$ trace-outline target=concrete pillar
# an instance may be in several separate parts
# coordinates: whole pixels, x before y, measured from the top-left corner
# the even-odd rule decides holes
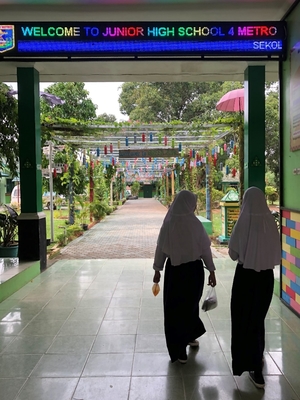
[[[245,70],[244,77],[245,81],[244,84],[245,88],[244,99],[244,188],[246,189],[252,186],[256,186],[264,192],[265,190],[265,66],[250,66]]]
[[[41,156],[41,138],[40,115],[39,72],[32,68],[21,68],[17,68],[18,92],[19,139],[20,167],[21,209],[18,226],[19,230],[19,261],[33,261],[40,260],[41,271],[46,268],[47,255],[46,238],[46,217],[42,205],[42,179]]]

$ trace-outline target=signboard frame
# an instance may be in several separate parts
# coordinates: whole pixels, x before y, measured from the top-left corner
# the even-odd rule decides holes
[[[36,59],[59,58],[76,59],[80,58],[127,57],[141,57],[145,56],[164,57],[196,56],[201,57],[213,56],[218,57],[224,56],[259,57],[269,57],[284,59],[286,52],[286,43],[287,33],[285,21],[251,22],[159,22],[39,22],[10,22],[4,23],[0,22],[0,60],[11,58],[21,59],[26,57]]]

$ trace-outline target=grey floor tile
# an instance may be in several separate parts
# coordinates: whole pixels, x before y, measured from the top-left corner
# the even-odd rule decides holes
[[[0,357],[0,378],[28,378],[31,373],[40,359],[42,355],[35,355],[13,354],[2,354]]]
[[[68,336],[73,335],[88,335],[93,336],[91,335],[96,335],[99,329],[101,322],[100,320],[89,320],[73,321],[69,320],[64,323],[64,324],[59,332],[59,336],[66,335]]]
[[[186,395],[186,399],[193,400],[214,400],[218,399],[223,400],[241,400],[241,398],[236,384],[232,376],[193,376],[195,377],[188,376],[184,376],[184,386]]]
[[[105,314],[107,309],[106,307],[102,307],[98,308],[77,308],[73,310],[68,319],[68,321],[87,321],[89,320],[101,322],[104,317]]]
[[[182,379],[178,377],[168,376],[162,377],[133,377],[131,382],[131,386],[129,400],[139,400],[143,399],[152,400],[164,400],[168,399],[173,400],[181,400],[186,399],[183,387]]]
[[[137,330],[138,322],[138,320],[104,320],[102,323],[98,333],[99,335],[116,334],[136,334]]]
[[[90,298],[83,298],[78,304],[78,308],[96,308],[107,307],[109,304],[111,300],[111,297],[100,297],[96,299]]]
[[[87,357],[86,355],[70,354],[45,354],[40,360],[40,361],[33,371],[32,373],[32,377],[51,377],[60,378],[58,377],[66,378],[70,378],[79,377],[81,374]]]
[[[244,373],[241,377],[235,377],[241,397],[241,400],[262,400],[260,399],[269,400],[298,400],[299,398],[292,388],[287,380],[284,376],[264,376],[266,385],[264,390],[260,390],[255,387],[248,377],[248,373]]]
[[[25,336],[31,336],[35,335],[40,336],[54,336],[58,333],[64,322],[63,320],[56,320],[44,321],[34,320],[28,324],[20,333],[20,335]]]
[[[45,321],[58,320],[66,320],[71,314],[74,308],[69,308],[56,309],[48,308],[43,309],[40,313],[36,315],[35,320],[35,321],[39,321],[41,320]]]
[[[140,307],[141,302],[141,298],[124,298],[118,297],[120,298],[115,298],[113,297],[109,305],[111,307]]]
[[[138,307],[109,307],[105,315],[104,320],[136,320],[139,318],[140,308]]]
[[[181,372],[182,365],[177,362],[171,363],[168,353],[135,353],[134,360],[132,376],[180,376]]]
[[[24,386],[16,400],[53,400],[57,399],[62,400],[68,400],[72,399],[72,395],[76,387],[77,381],[78,383],[78,378],[29,378],[29,379]]]
[[[1,399],[6,400],[15,400],[16,396],[26,380],[27,379],[5,378],[0,378],[0,389]]]
[[[50,346],[54,339],[54,336],[18,336],[4,349],[3,353],[18,354],[44,354]]]
[[[86,364],[83,374],[84,377],[109,376],[125,376],[129,377],[131,374],[133,358],[133,354],[91,354]]]
[[[96,339],[91,352],[94,353],[133,353],[135,348],[136,335],[126,335],[124,334],[120,335],[116,335],[113,334],[109,335],[98,335]]]
[[[15,336],[0,336],[0,354],[5,350],[8,345],[9,347],[9,345],[15,338]]]
[[[137,335],[136,344],[136,350],[135,348],[136,353],[167,353],[168,351],[166,345],[165,335],[163,334],[139,334]]]
[[[189,349],[188,356],[188,362],[184,365],[185,369],[182,369],[182,374],[185,376],[192,376],[211,375],[218,376],[227,375],[231,375],[230,369],[223,353],[221,352],[201,353],[201,350],[198,351],[192,348],[193,349]]]
[[[0,336],[15,336],[19,334],[26,326],[28,323],[28,321],[22,322],[24,321],[18,321],[14,322],[0,322]]]
[[[76,354],[78,355],[87,356],[90,350],[95,339],[95,336],[81,336],[57,336],[47,351],[47,354]]]
[[[140,318],[140,320],[149,320],[162,319],[164,318],[163,311],[162,307],[157,308],[149,307],[141,307]]]
[[[95,400],[127,400],[128,398],[130,379],[129,377],[121,377],[110,376],[106,377],[102,377],[92,378],[87,377],[81,378],[78,385],[74,395],[74,399]]]
[[[155,320],[140,320],[138,326],[138,334],[163,334],[164,332],[164,323],[163,319],[157,320],[159,319]]]

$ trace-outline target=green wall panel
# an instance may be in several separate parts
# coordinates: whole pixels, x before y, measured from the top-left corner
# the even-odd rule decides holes
[[[291,134],[290,111],[290,92],[291,70],[290,56],[291,50],[297,43],[300,45],[300,3],[288,18],[287,20],[288,26],[288,39],[287,60],[283,64],[283,91],[281,94],[283,97],[282,105],[283,125],[283,175],[281,175],[283,192],[282,197],[283,207],[300,210],[300,175],[296,175],[293,171],[298,168],[300,168],[300,150],[292,151],[290,147]]]

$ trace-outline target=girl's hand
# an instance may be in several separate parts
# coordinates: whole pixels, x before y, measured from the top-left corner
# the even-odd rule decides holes
[[[155,273],[153,279],[154,284],[155,283],[159,283],[161,275],[159,271],[155,271]]]
[[[215,272],[214,271],[210,271],[210,274],[208,278],[208,285],[213,286],[211,287],[215,287],[217,283],[216,282]]]

